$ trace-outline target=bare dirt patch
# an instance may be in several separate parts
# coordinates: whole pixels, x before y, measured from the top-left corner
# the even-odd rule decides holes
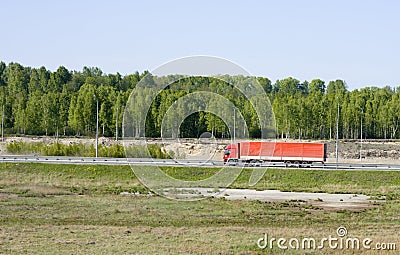
[[[297,192],[284,192],[277,190],[262,190],[262,191],[247,189],[231,189],[219,190],[204,188],[187,188],[174,190],[174,195],[178,198],[188,198],[211,197],[222,198],[228,200],[255,200],[264,202],[283,203],[287,203],[287,208],[292,206],[296,207],[300,206],[314,212],[320,210],[339,211],[343,210],[354,211],[361,211],[372,208],[376,203],[376,201],[372,201],[370,196],[355,194],[339,194],[319,193]]]
[[[400,142],[393,140],[366,140],[362,142],[362,144],[360,140],[343,140],[339,142],[338,148],[339,154],[339,161],[344,162],[356,162],[375,163],[400,164]],[[321,141],[327,144],[327,154],[328,158],[332,159],[336,158],[336,141]],[[360,150],[361,152],[361,159],[360,156]]]

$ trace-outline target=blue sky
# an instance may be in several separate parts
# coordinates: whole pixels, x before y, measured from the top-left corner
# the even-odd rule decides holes
[[[107,73],[129,74],[135,71],[152,70],[169,61],[190,55],[208,55],[221,57],[237,63],[254,75],[268,77],[273,81],[291,76],[302,81],[317,78],[325,80],[344,79],[350,90],[367,86],[400,86],[400,1],[343,0],[331,1],[316,0],[248,1],[115,1],[27,1],[2,1],[0,10],[2,25],[0,36],[0,61],[15,62],[34,67],[44,66],[54,71],[61,64],[71,70],[82,70],[82,66],[97,66]]]

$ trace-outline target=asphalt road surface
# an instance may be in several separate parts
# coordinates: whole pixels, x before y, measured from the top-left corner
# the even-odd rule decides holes
[[[108,158],[76,157],[39,156],[0,156],[0,162],[25,163],[40,163],[63,164],[87,164],[110,165],[146,165],[169,166],[188,166],[221,167],[225,165],[222,161],[214,161],[188,160],[157,159],[145,158]],[[349,163],[340,163],[336,165],[335,163],[328,163],[324,164],[316,163],[305,169],[312,169],[333,170],[337,169],[344,170],[376,170],[387,171],[400,170],[400,165],[391,164]],[[263,167],[284,168],[288,167],[283,163],[277,162],[272,162],[270,163],[266,163],[255,165],[247,164],[240,164],[236,166],[228,166],[231,167]],[[289,168],[296,168],[298,167],[293,165]]]

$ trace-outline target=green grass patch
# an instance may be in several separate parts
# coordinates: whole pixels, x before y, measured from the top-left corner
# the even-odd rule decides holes
[[[193,181],[203,180],[208,178],[215,174],[216,173],[221,170],[220,168],[216,168],[196,167],[160,167],[160,169],[161,169],[170,176],[180,180]]]
[[[380,196],[385,195],[389,199],[396,199],[400,197],[400,171],[364,171],[334,170],[330,171],[320,170],[290,169],[276,169],[270,168],[266,170],[264,175],[256,185],[251,187],[249,185],[249,179],[253,170],[245,167],[237,179],[231,186],[231,188],[250,188],[259,190],[274,189],[284,191],[324,192],[331,193],[356,193],[374,196]],[[161,167],[167,174],[177,179],[184,180],[193,181],[205,179],[211,176],[221,170],[220,168],[192,167]]]
[[[267,169],[263,177],[253,188],[260,190],[269,189],[277,189],[283,191],[299,191],[316,192],[339,193],[360,193],[368,195],[386,195],[391,194],[397,196],[400,192],[400,171],[362,171],[340,170],[327,171],[323,170],[280,169]],[[244,188],[248,187],[248,181],[252,173],[252,169],[245,169],[234,184],[231,187]]]
[[[289,169],[267,169],[262,179],[255,186],[250,187],[248,182],[253,169],[244,169],[237,180],[232,184],[230,188],[251,188],[260,190],[273,189],[284,191],[297,191],[339,193],[353,193],[370,195],[375,197],[386,196],[386,200],[397,200],[400,196],[400,171],[348,171],[336,170],[332,171]],[[64,165],[32,163],[2,163],[0,167],[0,188],[6,188],[15,184],[26,185],[56,186],[64,188],[72,192],[85,193],[89,192],[102,193],[117,193],[121,191],[137,190],[142,192],[146,191],[134,174],[130,166],[94,165],[76,165],[68,164]],[[167,174],[177,179],[191,181],[206,179],[221,170],[217,168],[197,167],[161,167]],[[142,168],[147,166],[132,166]]]
[[[29,186],[54,187],[76,194],[118,194],[123,191],[130,192],[147,192],[147,189],[139,183],[129,166],[92,165],[59,165],[55,164],[25,163],[20,164],[6,163],[0,165],[0,184],[3,188],[3,190],[16,189]]]

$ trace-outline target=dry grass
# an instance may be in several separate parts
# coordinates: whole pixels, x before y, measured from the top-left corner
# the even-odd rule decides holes
[[[320,210],[316,212],[297,203],[279,202],[274,203],[255,201],[228,201],[224,199],[207,199],[195,202],[178,202],[155,196],[134,195],[122,196],[118,191],[143,190],[129,168],[106,166],[65,166],[30,164],[1,164],[0,169],[0,254],[277,254],[344,254],[387,254],[378,251],[318,250],[283,251],[277,248],[261,250],[256,245],[257,240],[267,233],[272,237],[296,238],[309,237],[317,239],[330,236],[336,237],[336,228],[342,225],[348,228],[348,236],[362,238],[368,237],[377,242],[394,242],[400,245],[400,237],[397,230],[400,225],[400,202],[398,198],[399,188],[398,182],[400,173],[384,173],[380,176],[359,171],[352,173],[343,172],[283,170],[269,170],[264,180],[256,188],[279,188],[346,192],[353,191],[365,191],[371,194],[381,194],[391,198],[371,209],[357,212]],[[235,185],[243,186],[248,182],[244,178],[250,174],[245,171]],[[188,174],[196,173],[194,169],[189,169]],[[388,254],[398,254],[395,250]]]
[[[256,245],[257,240],[267,234],[271,237],[288,239],[295,237],[299,239],[306,237],[312,237],[319,240],[330,235],[337,237],[335,227],[305,227],[301,226],[285,227],[267,227],[263,228],[257,227],[200,227],[196,228],[176,227],[155,227],[137,226],[129,227],[77,225],[64,226],[45,225],[41,226],[8,227],[0,229],[0,251],[11,254],[134,254],[274,254],[278,253],[283,254],[288,252],[292,254],[316,253],[323,254],[397,254],[396,251],[353,250],[334,250],[327,247],[320,250],[294,250],[284,251],[277,248],[260,250]],[[375,242],[391,242],[400,243],[400,239],[395,228],[387,229],[383,232],[375,227],[367,230],[359,229],[350,229],[349,235],[361,239],[369,237]],[[379,230],[380,236],[376,235]]]
[[[286,253],[278,248],[261,250],[256,245],[256,241],[266,233],[271,237],[288,239],[293,238],[313,237],[317,240],[330,236],[337,237],[336,228],[342,225],[348,228],[348,236],[362,239],[368,237],[377,242],[388,242],[400,244],[400,237],[397,233],[400,220],[399,211],[400,203],[392,201],[375,209],[356,213],[348,211],[334,212],[326,211],[320,214],[315,214],[291,207],[287,208],[285,203],[265,203],[254,201],[228,201],[221,199],[208,199],[196,202],[177,202],[158,197],[107,195],[85,196],[69,195],[67,196],[25,197],[9,197],[0,201],[0,254],[165,254],[257,254]],[[341,254],[350,252],[339,250],[331,250],[327,248],[320,251],[291,250],[289,254],[303,254],[307,252],[325,254]],[[383,254],[376,251],[356,250],[354,254]]]

